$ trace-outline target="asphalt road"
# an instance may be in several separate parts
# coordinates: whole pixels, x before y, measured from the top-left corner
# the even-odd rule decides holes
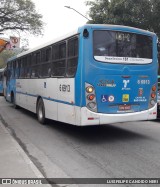
[[[134,178],[160,178],[160,121],[153,121],[131,122],[120,123],[101,126],[79,127],[74,126],[53,121],[49,121],[46,126],[39,124],[34,114],[23,109],[14,109],[11,104],[5,101],[3,97],[0,97],[0,115],[2,121],[22,147],[31,159],[46,177],[61,177],[82,178],[80,177],[89,178]],[[129,187],[133,185],[125,185]]]

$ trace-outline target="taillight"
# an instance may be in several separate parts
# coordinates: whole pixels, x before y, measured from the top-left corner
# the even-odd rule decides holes
[[[97,112],[97,106],[96,99],[95,90],[93,86],[87,83],[85,85],[86,94],[85,92],[86,96],[86,105],[88,109],[94,112]]]
[[[88,94],[87,99],[91,101],[95,98],[95,95],[93,94],[89,95]]]
[[[156,93],[157,89],[156,85],[153,85],[150,92],[150,97],[149,104],[149,108],[151,108],[156,104],[157,100],[157,91]]]
[[[155,99],[154,98],[156,97],[156,93],[151,93],[151,98]]]

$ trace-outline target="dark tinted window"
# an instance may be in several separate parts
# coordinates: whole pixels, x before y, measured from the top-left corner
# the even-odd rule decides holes
[[[65,76],[66,62],[66,42],[62,42],[64,43],[58,43],[60,44],[53,45],[52,52],[52,60],[53,58],[51,68],[52,69],[51,72],[51,76],[55,76],[53,77],[59,76],[63,76],[61,77]]]
[[[41,62],[48,62],[51,58],[51,47],[43,49],[42,48],[41,55]]]
[[[46,64],[42,64],[41,67],[41,71],[40,76],[43,77],[50,77],[51,75],[51,67],[50,63],[44,63]]]
[[[40,76],[39,77],[40,66],[33,66],[31,69],[31,78],[39,78]]]
[[[21,59],[23,58],[19,59],[19,65],[20,73],[19,77],[22,78],[24,78],[24,68],[23,59]]]
[[[19,58],[15,61],[8,63],[8,70],[10,71],[10,75],[12,75],[12,69],[14,69],[13,74],[16,78],[35,78],[56,77],[74,77],[77,69],[78,59],[78,38],[79,37],[75,36],[73,37],[65,40],[51,46],[48,46],[44,48]]]
[[[46,49],[46,60],[47,62],[51,60],[51,48],[52,47]]]
[[[69,40],[68,41],[68,54],[67,65],[67,69],[66,73],[67,77],[71,77],[75,76],[76,70],[77,70],[78,58],[78,39],[77,37]]]
[[[36,53],[33,53],[32,56],[32,64],[31,62],[32,65],[36,64]]]
[[[58,45],[54,45],[52,49],[52,59],[55,60],[59,59],[59,45],[57,44]]]
[[[19,72],[20,74],[19,67],[19,63],[17,59],[16,61],[15,74],[15,78],[19,78]]]
[[[26,78],[30,78],[31,72],[31,62],[32,56],[30,55],[27,56],[27,60],[26,73]]]
[[[0,81],[2,81],[3,76],[3,72],[0,72]]]
[[[46,50],[44,48],[41,52],[41,62],[45,62],[46,58]]]
[[[40,63],[40,52],[37,52],[36,55],[36,64]]]
[[[94,56],[102,56],[121,57],[126,57],[141,58],[145,58],[152,59],[152,38],[148,36],[139,34],[129,33],[125,32],[105,31],[94,31],[94,45],[93,43],[94,49]]]
[[[40,68],[41,64],[40,66],[41,60],[41,52],[39,51],[35,51],[37,52],[32,53],[28,60],[28,64],[29,62],[30,64],[29,60],[30,62],[30,58],[31,60],[32,58],[31,63],[30,69],[28,66],[27,75],[26,74],[27,78],[29,76],[32,78],[39,78],[40,76],[40,70],[41,70]]]
[[[62,43],[64,44],[60,44],[59,49],[60,47],[59,55],[60,60],[61,59],[66,58],[66,43]]]
[[[50,63],[51,57],[51,47],[48,47],[41,50],[41,64],[39,68],[40,68],[39,72],[39,76],[42,77],[50,77],[51,73],[51,61]]]

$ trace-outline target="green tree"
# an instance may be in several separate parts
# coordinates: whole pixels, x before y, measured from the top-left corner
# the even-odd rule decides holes
[[[116,24],[129,26],[136,27],[155,32],[160,38],[160,0],[95,0],[93,1],[86,1],[86,5],[90,6],[89,12],[89,16],[93,19],[88,23],[105,24]]]
[[[32,34],[37,35],[42,34],[43,24],[42,19],[41,21],[42,15],[36,12],[35,8],[35,4],[30,0],[1,0],[0,3],[0,32],[7,31],[7,30],[18,31],[25,31]]]
[[[7,59],[15,55],[16,54],[12,51],[8,50],[4,50],[4,51],[0,53],[0,68],[4,68],[5,67],[7,63]]]

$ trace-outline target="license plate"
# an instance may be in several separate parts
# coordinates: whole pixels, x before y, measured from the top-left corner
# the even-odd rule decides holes
[[[130,110],[131,109],[131,105],[119,105],[119,110]]]

